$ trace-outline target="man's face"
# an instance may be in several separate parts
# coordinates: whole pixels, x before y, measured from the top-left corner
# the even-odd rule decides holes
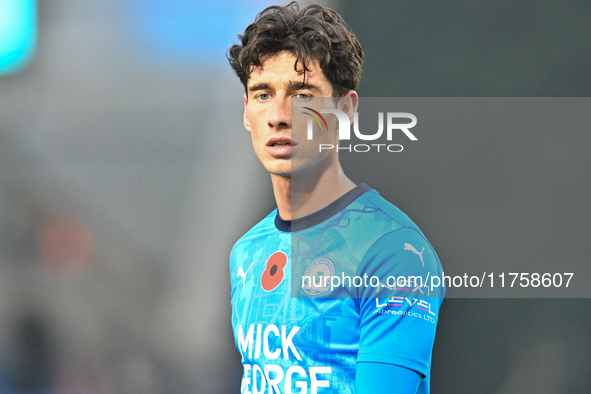
[[[296,58],[291,53],[282,52],[266,58],[261,67],[254,68],[248,81],[244,104],[245,104],[244,123],[247,130],[251,132],[254,150],[263,165],[272,175],[287,176],[304,171],[317,171],[323,163],[336,158],[336,152],[325,150],[319,153],[319,144],[323,143],[336,145],[339,137],[335,131],[322,133],[312,141],[307,139],[305,133],[292,133],[291,100],[295,98],[305,106],[307,101],[314,97],[332,97],[332,87],[320,68],[317,60],[312,60],[306,73],[305,83],[303,86],[304,76],[300,66],[298,71],[294,70]]]

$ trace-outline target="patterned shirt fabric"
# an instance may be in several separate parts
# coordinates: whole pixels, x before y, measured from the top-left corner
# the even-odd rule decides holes
[[[416,371],[421,377],[418,394],[429,393],[429,382],[431,357],[439,311],[445,292],[433,278],[442,276],[441,264],[433,249],[419,228],[401,211],[363,183],[325,208],[309,216],[291,221],[281,219],[276,209],[236,242],[230,256],[232,322],[236,345],[241,355],[244,373],[241,388],[242,394],[283,393],[355,393],[355,371],[357,362],[376,362],[397,365]]]

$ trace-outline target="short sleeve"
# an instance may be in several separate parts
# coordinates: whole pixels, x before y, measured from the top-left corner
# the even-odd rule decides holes
[[[379,362],[402,366],[420,373],[423,377],[428,376],[440,305],[444,294],[444,289],[430,286],[432,276],[440,276],[442,270],[438,259],[430,244],[420,232],[413,228],[401,228],[388,233],[376,241],[364,256],[357,273],[360,276],[367,275],[369,284],[379,281],[380,285],[359,288],[360,342],[357,362]]]

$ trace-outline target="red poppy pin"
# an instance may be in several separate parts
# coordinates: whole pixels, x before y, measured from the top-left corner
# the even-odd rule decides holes
[[[284,268],[286,265],[288,260],[287,255],[283,252],[278,251],[272,254],[267,261],[266,266],[261,278],[261,284],[263,289],[268,292],[274,290],[280,284],[283,279],[284,275]]]

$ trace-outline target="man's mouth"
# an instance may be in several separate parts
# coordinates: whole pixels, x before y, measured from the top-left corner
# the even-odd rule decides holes
[[[293,142],[290,138],[284,137],[274,137],[267,142],[267,148],[269,152],[273,155],[278,157],[283,156],[290,156],[292,153],[292,149],[294,149],[297,144]]]
[[[289,138],[285,137],[273,137],[275,138],[271,138],[267,143],[267,146],[274,147],[278,147],[293,146],[297,145],[296,143]]]

